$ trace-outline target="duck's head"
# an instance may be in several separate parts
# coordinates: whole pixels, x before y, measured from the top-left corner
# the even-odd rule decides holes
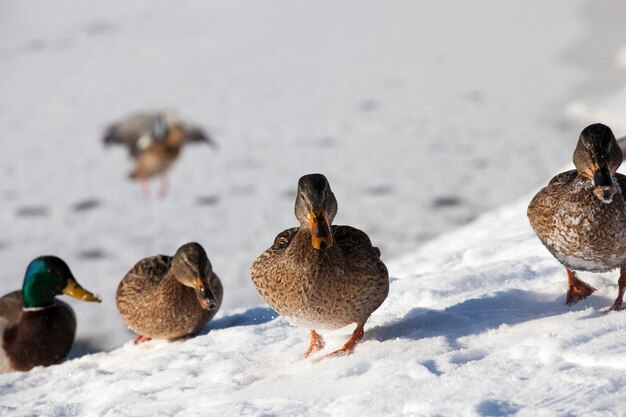
[[[301,177],[298,183],[298,188],[295,206],[295,214],[302,227],[308,227],[311,231],[312,246],[316,249],[323,250],[329,248],[333,245],[333,238],[331,224],[337,212],[337,201],[325,176],[321,174],[310,174]]]
[[[593,182],[594,188],[594,194],[603,202],[610,203],[617,190],[613,177],[621,163],[623,158],[622,152],[610,128],[602,124],[598,123],[589,126],[584,129],[581,134],[573,156],[573,162],[579,174],[583,177]]]
[[[185,140],[186,133],[185,132],[185,128],[181,122],[168,120],[166,116],[162,114],[156,114],[152,123],[150,131],[151,140],[155,140],[158,142],[162,141],[171,146],[180,146]]]
[[[190,242],[180,247],[172,259],[171,270],[177,280],[184,285],[194,289],[199,303],[204,308],[208,310],[214,310],[219,308],[219,302],[211,285],[210,280],[213,273],[211,264],[202,246],[194,242]]]
[[[22,292],[25,308],[37,308],[51,306],[54,302],[54,297],[63,294],[69,295],[82,301],[97,302],[101,301],[100,297],[88,291],[81,287],[73,276],[69,268],[65,262],[59,258],[54,256],[42,256],[33,260],[27,268],[24,280]]]
[[[157,140],[162,140],[166,138],[168,134],[169,129],[166,118],[161,114],[157,114],[154,118],[151,127],[151,131],[150,133],[153,138]]]

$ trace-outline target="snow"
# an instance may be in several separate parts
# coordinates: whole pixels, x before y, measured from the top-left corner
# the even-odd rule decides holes
[[[57,366],[2,376],[0,410],[13,416],[98,415],[134,416],[213,415],[390,415],[620,415],[619,408],[626,390],[626,348],[623,343],[623,315],[618,313],[602,314],[617,293],[615,272],[600,275],[582,274],[599,291],[574,307],[565,307],[566,273],[540,244],[525,220],[525,200],[487,215],[468,226],[435,239],[418,250],[389,264],[392,277],[389,297],[367,324],[365,339],[350,357],[318,359],[321,353],[310,359],[300,357],[307,345],[308,331],[292,326],[265,307],[233,310],[208,325],[197,338],[174,342],[152,341],[136,347],[130,342],[111,352],[86,355]],[[339,346],[349,337],[352,327],[327,334],[327,351]]]
[[[389,7],[372,0],[303,2],[230,0],[218,1],[111,1],[99,8],[85,2],[32,0],[28,2],[4,2],[0,21],[0,125],[2,136],[0,199],[0,255],[3,260],[0,293],[18,289],[26,264],[41,253],[62,256],[85,287],[103,296],[102,306],[74,304],[82,323],[98,322],[98,326],[79,325],[78,342],[82,352],[116,348],[130,338],[112,302],[118,282],[138,259],[157,254],[172,254],[180,244],[195,240],[203,245],[225,286],[224,310],[257,305],[262,302],[249,280],[249,266],[280,231],[298,224],[292,214],[297,180],[304,173],[323,172],[340,201],[336,224],[347,224],[367,231],[387,262],[444,231],[451,230],[541,184],[571,159],[570,147],[584,125],[566,121],[563,110],[578,85],[590,75],[585,53],[579,53],[575,65],[560,57],[599,28],[613,27],[617,37],[623,25],[597,19],[589,24],[586,1],[518,1],[508,6],[497,0],[430,2],[400,1]],[[138,186],[126,178],[131,166],[123,149],[104,149],[99,140],[107,124],[134,111],[168,107],[206,127],[219,143],[218,151],[199,145],[187,147],[170,175],[171,193],[160,200],[152,183],[152,198],[142,199]],[[614,38],[607,35],[598,40],[598,49]]]
[[[0,376],[0,415],[20,416],[301,415],[619,415],[626,365],[619,314],[601,314],[616,296],[616,274],[580,275],[599,291],[573,308],[565,308],[565,273],[534,236],[524,216],[531,192],[571,161],[574,142],[585,124],[603,120],[618,134],[626,131],[621,109],[626,101],[623,70],[624,8],[619,2],[458,0],[432,2],[355,0],[340,1],[158,0],[91,2],[33,0],[0,4],[0,173],[5,181],[0,182],[0,294],[19,288],[27,262],[41,254],[55,254],[65,259],[81,284],[104,297],[101,306],[70,301],[78,316],[78,338],[67,362],[48,368]],[[365,340],[351,357],[319,361],[300,359],[308,343],[306,330],[293,327],[265,307],[250,281],[248,267],[280,231],[297,224],[292,211],[298,177],[309,172],[325,173],[340,203],[336,224],[349,224],[366,231],[381,250],[392,277],[389,298],[367,323]],[[118,282],[138,259],[160,253],[172,255],[180,244],[194,240],[202,243],[225,286],[224,306],[197,338],[172,343],[156,341],[135,347],[112,302]],[[123,149],[103,149],[99,140],[106,125],[132,111],[169,107],[207,128],[219,144],[218,152],[199,145],[186,148],[170,175],[171,191],[167,198],[142,198],[138,186],[125,178],[131,166]],[[327,350],[340,347],[353,328],[326,334]]]

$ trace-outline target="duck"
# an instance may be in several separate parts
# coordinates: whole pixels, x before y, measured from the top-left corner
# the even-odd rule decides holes
[[[47,366],[59,363],[67,356],[74,342],[77,324],[76,317],[71,306],[55,297],[64,294],[88,302],[101,302],[100,297],[86,290],[77,282],[66,263],[57,256],[41,256],[32,260],[27,267],[22,288],[4,295],[0,301],[0,373],[19,371],[27,371],[38,366]]]
[[[153,111],[151,112],[138,112],[110,125],[106,130],[103,139],[105,146],[115,144],[126,146],[130,155],[135,161],[135,167],[129,174],[129,178],[140,181],[144,195],[149,194],[147,180],[154,176],[161,175],[161,184],[159,193],[162,197],[167,194],[169,185],[165,174],[179,157],[184,143],[205,143],[214,148],[218,147],[216,143],[208,133],[198,126],[182,119],[176,113],[163,111]]]
[[[145,258],[136,263],[120,282],[116,294],[116,306],[127,327],[138,335],[133,343],[137,344],[154,339],[176,340],[194,334],[216,314],[221,305],[223,297],[223,287],[219,278],[215,273],[204,249],[199,243],[191,242],[181,246],[173,256],[158,255]]]
[[[616,172],[623,159],[623,154],[610,128],[598,122],[588,126],[581,132],[573,156],[575,169],[560,173],[535,195],[528,206],[527,214],[531,226],[537,236],[550,253],[565,267],[568,279],[568,287],[565,304],[572,305],[590,295],[597,290],[577,276],[577,270],[597,273],[621,269],[618,281],[618,296],[606,312],[624,310],[623,299],[626,283],[626,176]]]
[[[293,324],[309,329],[310,341],[305,357],[322,350],[325,345],[323,337],[318,333],[317,329],[337,329],[353,324],[357,325],[349,340],[339,349],[326,356],[341,356],[351,354],[364,335],[364,326],[369,317],[386,299],[389,289],[389,278],[387,268],[380,258],[380,250],[373,246],[366,232],[349,226],[331,224],[338,210],[338,203],[327,179],[322,173],[303,175],[298,182],[295,204],[295,216],[301,225],[285,230],[277,235],[272,246],[262,253],[251,266],[251,279],[264,300],[283,317]]]
[[[626,154],[626,136],[622,136],[616,139],[619,146],[622,151],[623,154]]]

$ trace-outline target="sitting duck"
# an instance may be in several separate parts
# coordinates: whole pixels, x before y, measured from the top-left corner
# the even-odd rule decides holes
[[[178,339],[195,333],[215,315],[222,303],[223,289],[220,279],[215,273],[203,247],[199,243],[191,242],[180,247],[173,257],[162,255],[149,257],[141,260],[127,273],[118,286],[116,297],[116,304],[122,318],[130,329],[139,335],[135,340],[135,344],[153,339]]]
[[[27,268],[22,289],[10,293],[0,298],[0,373],[16,371],[27,371],[37,366],[48,366],[61,362],[68,354],[73,344],[77,326],[76,317],[71,307],[63,301],[55,299],[57,295],[66,294],[82,301],[101,302],[100,298],[80,286],[63,260],[54,256],[42,256],[31,261]]]

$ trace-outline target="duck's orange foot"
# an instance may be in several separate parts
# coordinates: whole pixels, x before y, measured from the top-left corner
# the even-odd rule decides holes
[[[364,325],[358,325],[354,331],[351,338],[339,349],[325,356],[328,357],[335,357],[346,356],[350,354],[354,351],[355,347],[363,337],[364,333]]]
[[[608,313],[612,311],[620,311],[626,309],[626,306],[623,305],[623,300],[626,289],[626,274],[622,268],[622,272],[618,281],[618,295],[612,306],[604,312]]]
[[[311,354],[319,351],[323,349],[325,345],[324,339],[314,330],[310,330],[310,338],[311,336],[310,344],[307,350],[304,354],[305,359]]]
[[[568,288],[566,300],[566,305],[573,305],[579,301],[584,299],[592,294],[596,289],[578,278],[574,272],[567,269],[568,277]]]
[[[161,198],[165,197],[168,193],[169,187],[169,183],[167,177],[163,176],[161,180],[161,182],[159,190],[159,195]]]
[[[141,335],[139,335],[134,341],[134,343],[135,345],[146,342],[152,340],[152,338]]]

